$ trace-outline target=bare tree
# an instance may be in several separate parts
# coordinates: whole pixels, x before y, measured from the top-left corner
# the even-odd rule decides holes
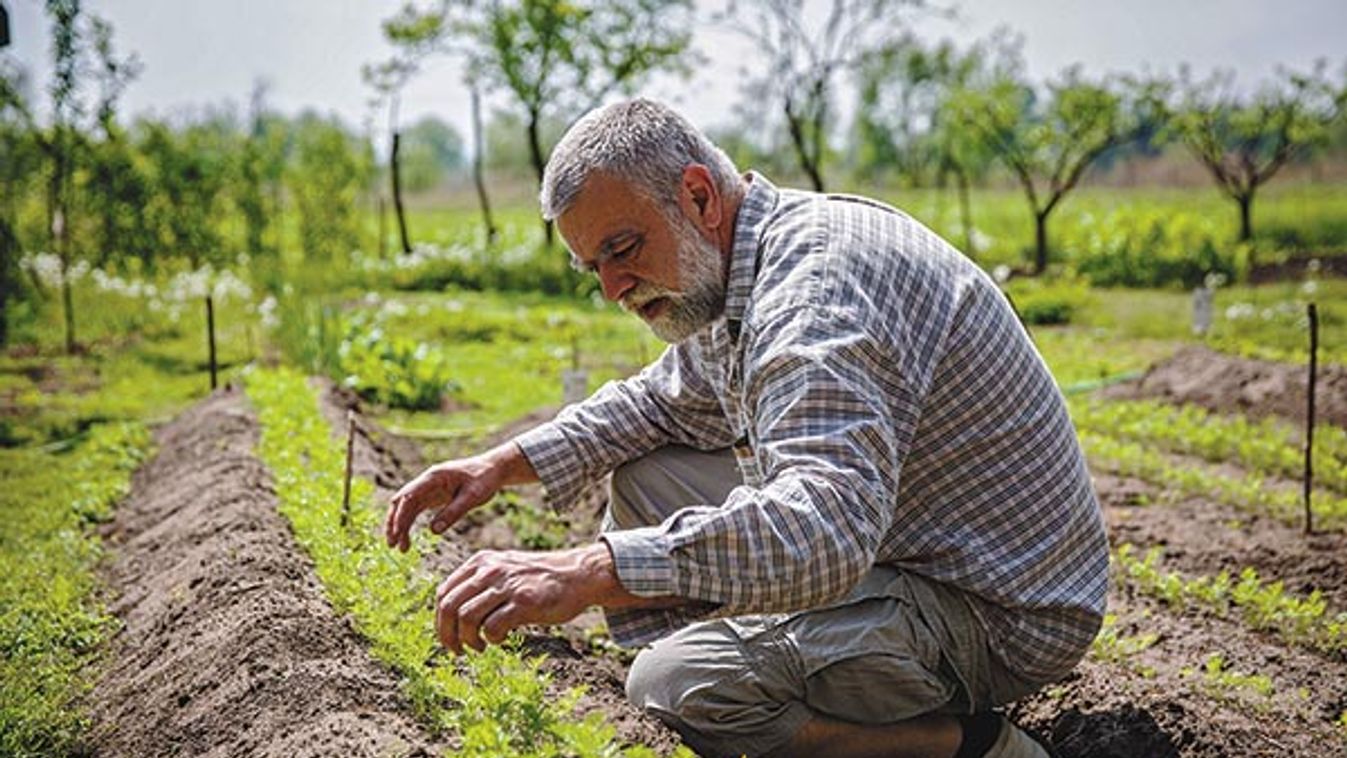
[[[391,188],[402,250],[405,255],[413,252],[407,225],[401,189],[400,152],[401,135],[399,127],[398,116],[402,89],[416,72],[417,68],[415,61],[407,57],[396,57],[378,64],[367,64],[362,67],[362,77],[378,94],[375,102],[388,105],[388,129],[390,140],[388,161],[391,180]]]
[[[904,29],[912,12],[929,7],[924,0],[831,0],[824,22],[816,25],[805,21],[805,0],[749,0],[740,4],[732,2],[728,10],[716,17],[753,42],[769,60],[763,75],[750,80],[746,86],[749,97],[779,108],[800,166],[817,192],[825,189],[823,166],[828,148],[827,139],[833,116],[833,89],[836,78],[904,40]]]
[[[1173,121],[1174,128],[1195,157],[1206,167],[1221,190],[1238,204],[1240,217],[1239,241],[1252,241],[1252,205],[1259,187],[1271,179],[1289,160],[1325,142],[1335,121],[1340,120],[1347,97],[1347,86],[1338,90],[1325,74],[1326,64],[1321,60],[1309,74],[1282,69],[1275,80],[1248,97],[1238,95],[1231,72],[1217,72],[1204,81],[1194,81],[1186,69],[1179,75],[1181,99]]]

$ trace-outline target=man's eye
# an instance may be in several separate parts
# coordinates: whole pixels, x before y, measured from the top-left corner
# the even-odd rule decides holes
[[[639,247],[639,243],[634,242],[624,247],[616,250],[610,255],[610,260],[621,263],[629,259]]]

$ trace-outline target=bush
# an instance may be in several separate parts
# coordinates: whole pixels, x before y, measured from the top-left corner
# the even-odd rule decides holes
[[[451,377],[451,370],[445,357],[425,344],[388,334],[378,324],[358,314],[348,323],[345,336],[338,351],[340,372],[344,375],[343,383],[369,401],[408,410],[437,410],[444,395],[457,393],[461,388]]]
[[[1221,274],[1232,281],[1238,272],[1239,251],[1233,241],[1217,231],[1218,226],[1214,221],[1189,213],[1170,213],[1144,209],[1119,209],[1098,220],[1086,216],[1080,224],[1066,229],[1061,239],[1060,248],[1066,252],[1076,271],[1096,286],[1175,287],[1193,288],[1202,284],[1208,274]]]
[[[1024,322],[1030,325],[1058,325],[1070,323],[1075,314],[1089,302],[1090,295],[1087,283],[1075,277],[1063,277],[1054,279],[1038,278],[1020,278],[1011,280],[1006,286],[1006,290]]]

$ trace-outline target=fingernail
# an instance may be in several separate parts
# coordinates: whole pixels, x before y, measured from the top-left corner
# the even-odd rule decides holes
[[[432,525],[432,531],[439,533],[445,529],[447,525],[444,521],[435,521]]]

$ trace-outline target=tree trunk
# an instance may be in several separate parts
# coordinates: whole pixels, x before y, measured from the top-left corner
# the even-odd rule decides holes
[[[1036,230],[1036,240],[1034,269],[1033,274],[1038,275],[1043,274],[1047,268],[1049,253],[1047,231],[1048,214],[1044,212],[1035,212]]]
[[[18,257],[19,247],[14,229],[7,216],[0,214],[0,349],[8,344],[7,304],[11,294],[16,288],[17,283],[12,275]]]
[[[1240,225],[1239,242],[1248,242],[1252,240],[1251,209],[1254,193],[1251,191],[1240,195],[1237,199],[1239,204],[1240,214]]]
[[[976,258],[978,253],[973,236],[974,229],[972,219],[969,181],[966,173],[961,166],[955,165],[953,169],[956,179],[960,205],[960,213],[964,236],[965,253],[971,258]]]
[[[471,103],[473,138],[473,176],[486,233],[486,242],[488,247],[494,246],[498,234],[492,218],[491,208],[484,177],[484,162],[483,131],[480,108],[480,95],[475,83],[471,88]]]
[[[403,254],[410,254],[412,250],[405,218],[401,189],[399,160],[400,144],[400,133],[394,129],[392,133],[390,160],[390,170],[395,213],[398,224]]]
[[[378,215],[378,242],[377,247],[380,260],[387,259],[388,250],[387,243],[387,203],[385,198],[379,192],[377,201]]]
[[[545,167],[545,161],[542,150],[539,129],[540,114],[531,110],[527,126],[530,155],[540,189],[544,177]],[[552,248],[554,237],[552,223],[544,219],[543,224],[544,239],[546,247]]]

